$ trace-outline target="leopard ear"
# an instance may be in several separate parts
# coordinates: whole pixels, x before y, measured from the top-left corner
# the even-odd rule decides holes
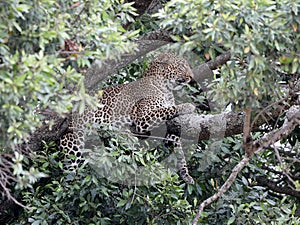
[[[156,62],[154,63],[165,64],[171,64],[175,56],[174,54],[170,53],[162,53],[160,54],[156,57],[154,61]]]

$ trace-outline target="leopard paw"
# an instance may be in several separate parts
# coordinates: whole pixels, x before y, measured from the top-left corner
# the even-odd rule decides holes
[[[180,115],[189,114],[194,112],[196,108],[193,104],[189,103],[184,103],[179,105],[178,104],[177,110],[178,108],[178,114]]]

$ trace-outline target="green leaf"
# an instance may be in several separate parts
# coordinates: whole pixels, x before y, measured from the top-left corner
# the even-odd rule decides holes
[[[18,23],[14,21],[13,24],[16,29],[20,32],[22,32],[22,30]]]
[[[33,8],[29,5],[25,4],[18,4],[16,8],[17,11],[28,13],[29,11],[29,9]]]
[[[233,223],[234,223],[235,219],[235,217],[233,215],[232,218],[231,216],[227,222],[227,225],[229,225]]]
[[[122,199],[117,203],[117,207],[121,207],[125,205],[127,202],[127,200]]]

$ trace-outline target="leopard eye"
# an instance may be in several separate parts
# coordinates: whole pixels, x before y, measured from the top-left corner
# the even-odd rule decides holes
[[[184,78],[177,78],[176,81],[178,83],[185,83],[186,81],[186,79]]]

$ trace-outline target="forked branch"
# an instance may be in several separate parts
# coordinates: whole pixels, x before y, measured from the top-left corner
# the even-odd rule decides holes
[[[284,124],[278,129],[274,130],[260,138],[259,140],[255,141],[249,146],[253,152],[257,153],[266,149],[271,145],[276,142],[287,136],[294,130],[296,126],[299,126],[300,122],[300,105],[293,105],[287,112]],[[222,185],[218,192],[204,201],[199,205],[197,213],[194,219],[192,225],[196,225],[205,207],[223,196],[224,193],[231,187],[240,171],[248,164],[252,156],[246,153],[242,160],[235,166],[226,182]]]

